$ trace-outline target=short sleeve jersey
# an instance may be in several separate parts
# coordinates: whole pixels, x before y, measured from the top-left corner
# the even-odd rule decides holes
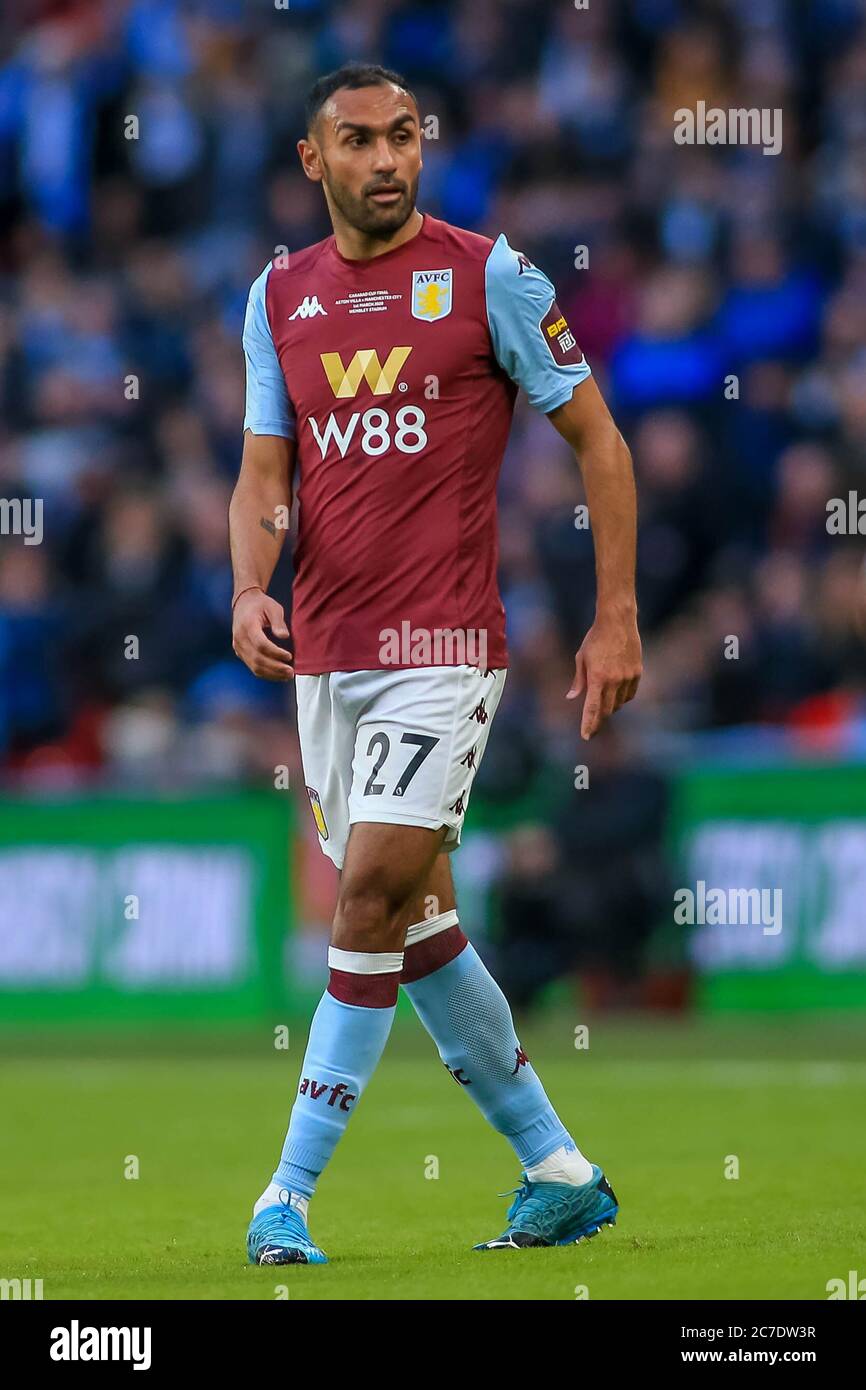
[[[333,237],[267,266],[250,290],[243,335],[247,374],[245,430],[295,439],[299,517],[291,623],[296,671],[306,674],[418,664],[414,653],[459,650],[435,639],[436,632],[474,634],[474,651],[483,648],[488,668],[507,666],[504,611],[497,585],[496,487],[518,387],[538,410],[548,414],[566,402],[591,371],[559,307],[550,280],[500,236],[495,242],[426,215],[416,237],[366,262],[342,257]],[[429,648],[412,641],[413,634],[431,634]],[[396,632],[407,660],[394,660]]]

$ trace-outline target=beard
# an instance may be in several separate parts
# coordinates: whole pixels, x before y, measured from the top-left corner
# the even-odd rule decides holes
[[[402,228],[415,209],[420,172],[410,186],[398,179],[372,181],[363,188],[360,195],[355,195],[346,187],[333,180],[326,166],[326,186],[329,197],[335,208],[352,228],[366,235],[388,240]],[[402,195],[393,205],[379,206],[368,196],[384,184],[399,189]]]

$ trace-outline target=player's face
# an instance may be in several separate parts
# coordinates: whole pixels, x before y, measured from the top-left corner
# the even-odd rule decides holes
[[[336,211],[351,227],[369,236],[387,238],[399,231],[414,210],[422,162],[420,128],[416,104],[406,92],[388,83],[358,90],[339,89],[320,111],[313,139],[298,146],[308,175],[322,180],[332,214]]]

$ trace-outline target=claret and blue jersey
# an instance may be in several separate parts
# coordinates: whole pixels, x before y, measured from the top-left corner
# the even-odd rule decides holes
[[[267,266],[251,288],[243,336],[247,368],[246,430],[296,439],[299,531],[295,552],[292,628],[296,670],[302,674],[380,668],[381,633],[409,622],[413,628],[485,631],[489,666],[507,665],[504,613],[497,586],[496,486],[518,386],[538,410],[547,414],[565,403],[590,370],[556,302],[552,282],[501,236],[494,242],[426,215],[416,237],[366,262],[342,257],[333,237]]]

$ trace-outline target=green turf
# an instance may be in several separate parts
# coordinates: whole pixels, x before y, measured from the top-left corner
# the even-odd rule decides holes
[[[268,1178],[279,1151],[304,1039],[303,1028],[293,1029],[291,1052],[274,1053],[270,1033],[142,1039],[132,1036],[72,1045],[55,1034],[3,1043],[0,1232],[3,1277],[42,1278],[45,1299],[274,1299],[283,1287],[296,1299],[573,1300],[582,1285],[591,1299],[825,1299],[828,1279],[866,1273],[866,1049],[861,1028],[832,1021],[778,1020],[746,1024],[730,1018],[711,1026],[595,1021],[589,1051],[574,1050],[572,1024],[561,1017],[521,1029],[522,1040],[566,1123],[590,1157],[602,1163],[623,1204],[617,1228],[575,1248],[475,1254],[470,1245],[501,1230],[506,1203],[495,1194],[517,1184],[518,1167],[506,1143],[486,1128],[465,1093],[448,1077],[423,1033],[411,1020],[399,1020],[384,1059],[323,1181],[312,1208],[312,1232],[332,1257],[328,1267],[257,1269],[245,1264],[244,1240],[250,1205]],[[127,1154],[140,1160],[140,1178],[123,1179]],[[739,1180],[723,1176],[728,1154],[739,1157]],[[425,1177],[436,1158],[439,1178]]]

